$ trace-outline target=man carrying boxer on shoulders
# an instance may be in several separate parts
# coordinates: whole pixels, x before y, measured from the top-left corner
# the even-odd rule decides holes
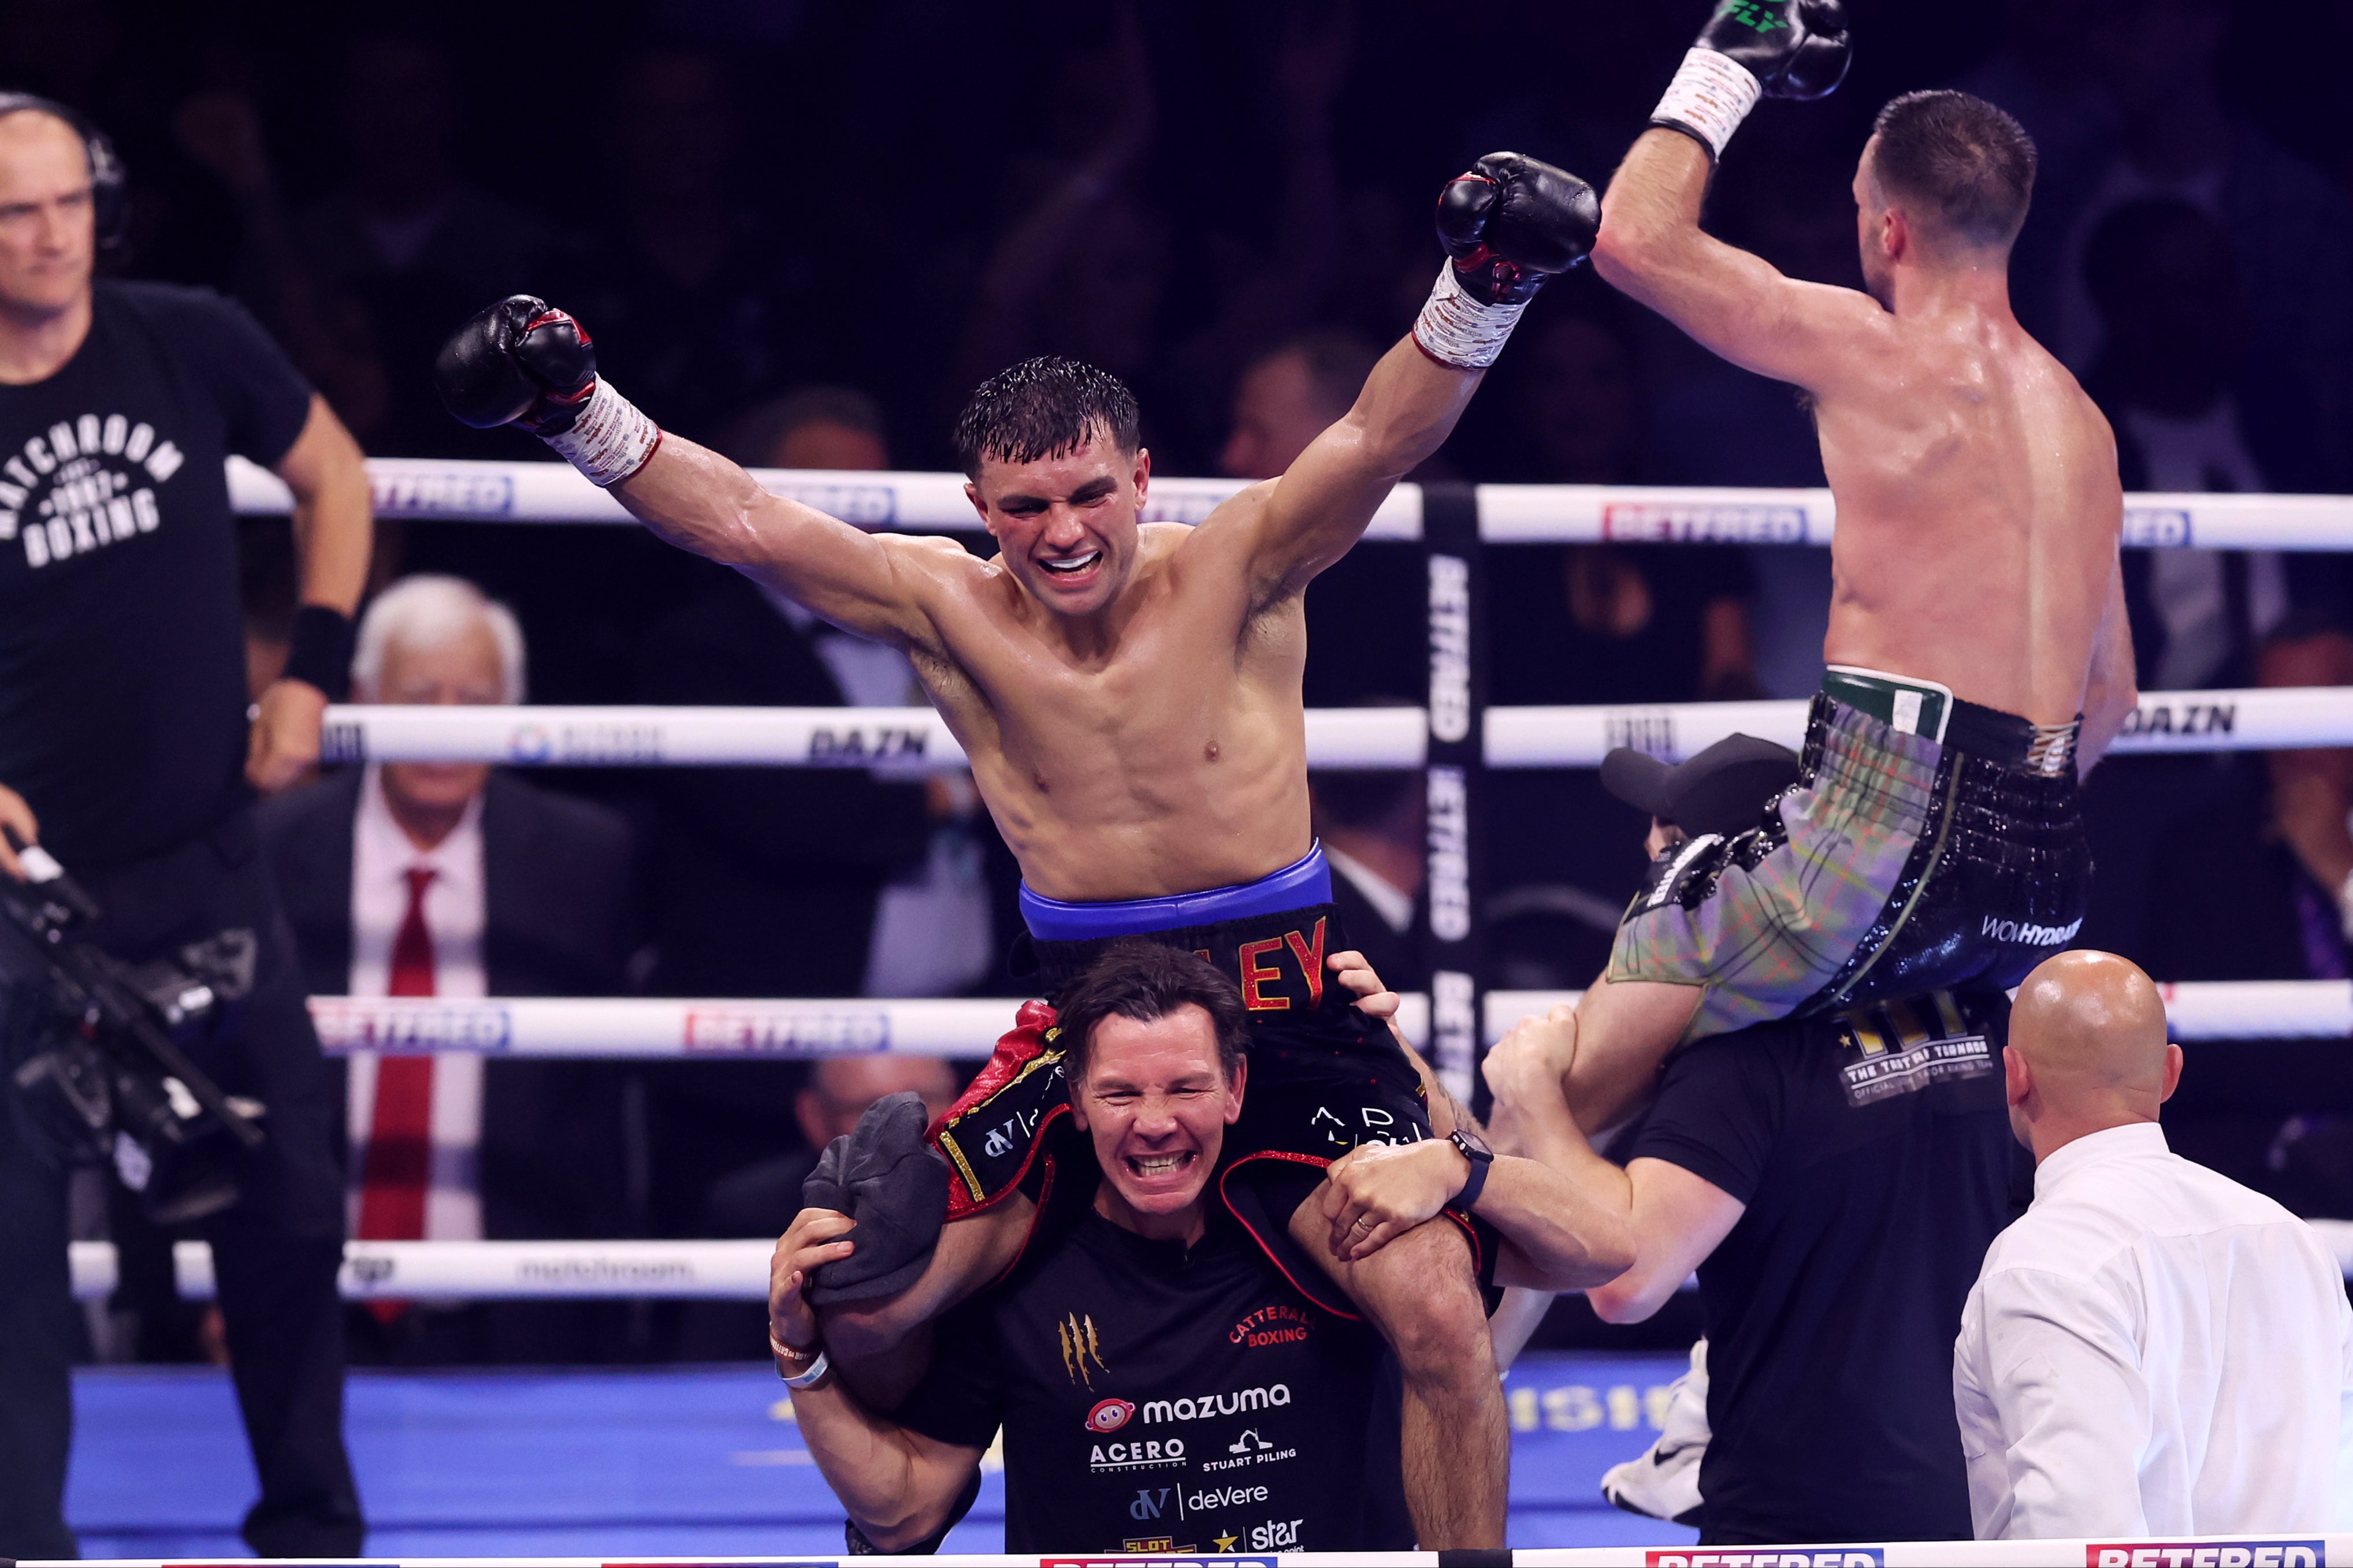
[[[1866,293],[1797,281],[1703,232],[1697,221],[1715,160],[1757,96],[1819,98],[1842,78],[1849,50],[1838,0],[1724,0],[1609,188],[1594,261],[1605,278],[1737,365],[1802,388],[1813,409],[1838,521],[1823,692],[1814,699],[1799,784],[1760,805],[1754,830],[1670,844],[1624,917],[1605,977],[1583,995],[1573,1031],[1530,1032],[1560,1051],[1554,1074],[1587,1130],[1622,1121],[1676,1045],[1782,1016],[1813,1016],[1937,989],[2006,988],[2073,937],[2084,912],[2091,870],[2076,787],[2137,700],[2118,563],[2122,500],[2110,428],[2066,370],[2019,327],[2009,304],[2006,264],[2030,199],[2036,155],[2022,130],[2001,110],[1956,91],[1908,93],[1882,110],[1853,181]]]
[[[1132,395],[1110,375],[1069,360],[1030,360],[984,383],[956,426],[972,500],[1000,551],[984,562],[950,539],[869,534],[761,489],[733,464],[659,429],[596,375],[587,337],[565,313],[522,296],[485,310],[449,342],[436,371],[445,403],[468,424],[519,423],[541,436],[670,542],[744,571],[845,628],[906,650],[969,759],[983,796],[1024,870],[1023,905],[1049,997],[1113,938],[1138,935],[1207,953],[1240,985],[1252,1019],[1251,1092],[1217,1180],[1219,1198],[1318,1304],[1367,1316],[1397,1349],[1404,1372],[1407,1497],[1425,1548],[1502,1545],[1509,1437],[1477,1281],[1493,1249],[1463,1223],[1426,1226],[1361,1263],[1335,1257],[1314,1197],[1328,1161],[1364,1142],[1411,1142],[1453,1131],[1442,1107],[1435,1129],[1423,1071],[1324,976],[1326,956],[1345,945],[1331,920],[1328,871],[1310,836],[1303,723],[1304,586],[1353,545],[1394,483],[1441,445],[1528,298],[1586,254],[1598,216],[1584,183],[1530,159],[1497,153],[1445,187],[1439,221],[1451,258],[1412,334],[1382,359],[1354,407],[1277,479],[1242,489],[1197,527],[1138,523],[1151,472]],[[951,1176],[945,1228],[897,1258],[869,1241],[853,1277],[815,1288],[833,1359],[874,1358],[1013,1264],[1052,1184],[1052,1134],[1071,1110],[1049,1009],[1030,1006],[966,1097],[932,1133]]]

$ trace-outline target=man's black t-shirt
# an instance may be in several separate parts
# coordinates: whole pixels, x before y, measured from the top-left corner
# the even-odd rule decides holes
[[[1008,1552],[1252,1552],[1411,1550],[1394,1443],[1371,1436],[1380,1340],[1368,1327],[1322,1313],[1299,1295],[1233,1222],[1219,1215],[1193,1248],[1139,1237],[1090,1211],[997,1289],[942,1320],[930,1373],[894,1418],[936,1440],[980,1448],[1003,1426]]]
[[[248,704],[235,531],[223,465],[230,452],[274,467],[301,432],[311,394],[301,376],[245,310],[206,291],[156,284],[99,282],[88,339],[62,368],[39,384],[0,386],[0,782],[25,795],[41,823],[43,842],[69,866],[116,864],[184,842],[240,801]]]
[[[1743,1216],[1698,1271],[1708,1343],[1710,1444],[1700,1472],[1704,1539],[1712,1543],[1969,1538],[1972,1524],[1951,1387],[1952,1350],[1963,1305],[1992,1238],[2012,1218],[2012,1174],[2022,1156],[2009,1128],[2000,1061],[2009,1004],[1997,993],[1959,998],[1929,996],[1829,1019],[1768,1025],[1694,1044],[1667,1063],[1653,1108],[1626,1152],[1678,1164],[1747,1205]]]

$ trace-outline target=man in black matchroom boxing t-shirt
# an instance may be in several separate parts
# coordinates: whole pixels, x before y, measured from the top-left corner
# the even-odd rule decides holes
[[[860,1405],[826,1366],[801,1280],[854,1247],[847,1215],[806,1208],[778,1246],[772,1324],[779,1367],[793,1385],[797,1424],[819,1468],[849,1510],[852,1551],[931,1552],[972,1500],[982,1454],[1003,1426],[1008,1552],[1182,1552],[1410,1550],[1394,1427],[1376,1419],[1382,1340],[1369,1326],[1314,1309],[1207,1193],[1226,1127],[1240,1110],[1245,1016],[1232,982],[1192,954],[1146,946],[1117,951],[1065,997],[1063,1040],[1084,1039],[1071,1063],[1073,1100],[1104,1173],[1091,1208],[1032,1247],[1005,1281],[941,1320],[929,1373],[886,1419]]]
[[[65,106],[0,93],[0,877],[24,874],[15,843],[38,843],[77,877],[101,910],[91,939],[119,959],[140,963],[219,936],[251,939],[253,981],[230,1021],[186,1047],[224,1091],[262,1103],[263,1146],[235,1160],[237,1202],[197,1222],[211,1248],[231,1364],[261,1488],[243,1533],[261,1556],[355,1557],[363,1525],[342,1438],[341,1182],[332,1140],[339,1105],[305,1007],[290,939],[258,847],[250,795],[295,783],[318,754],[321,717],[349,675],[350,627],[371,549],[367,478],[352,438],[245,311],[204,290],[94,279],[97,251],[122,229],[123,172],[102,136]],[[11,1070],[0,1071],[0,1559],[74,1556],[61,1506],[69,1443],[74,1320],[67,1276],[66,1170],[34,1133]],[[274,469],[290,488],[302,600],[286,675],[265,689],[249,726],[235,531],[223,468],[231,453]],[[0,989],[0,1070],[35,1046],[14,1023],[31,1010]]]

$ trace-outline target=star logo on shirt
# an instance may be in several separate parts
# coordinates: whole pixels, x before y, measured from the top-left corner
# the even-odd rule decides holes
[[[1214,1538],[1214,1546],[1219,1552],[1230,1552],[1237,1549],[1239,1535],[1225,1535]]]

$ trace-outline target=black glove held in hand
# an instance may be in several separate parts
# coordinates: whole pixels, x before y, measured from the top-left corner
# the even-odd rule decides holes
[[[1568,270],[1588,257],[1599,224],[1599,203],[1591,188],[1581,179],[1540,161],[1512,152],[1486,154],[1442,190],[1438,207],[1437,227],[1463,290],[1486,304],[1520,304],[1531,298],[1550,276]]]
[[[1725,55],[1755,75],[1767,97],[1808,100],[1826,96],[1840,84],[1850,64],[1852,48],[1841,0],[1725,0],[1696,40],[1697,46]]]
[[[478,313],[445,342],[434,365],[434,384],[446,407],[458,420],[478,428],[514,423],[543,437],[566,432],[596,385],[596,361],[590,335],[568,314],[531,295],[514,295]]]
[[[929,1119],[921,1097],[913,1090],[888,1095],[868,1107],[853,1131],[830,1142],[803,1185],[803,1205],[848,1214],[856,1223],[851,1257],[820,1266],[810,1280],[806,1298],[816,1306],[889,1296],[913,1283],[926,1268],[944,1221],[951,1173],[944,1159],[924,1139]]]

